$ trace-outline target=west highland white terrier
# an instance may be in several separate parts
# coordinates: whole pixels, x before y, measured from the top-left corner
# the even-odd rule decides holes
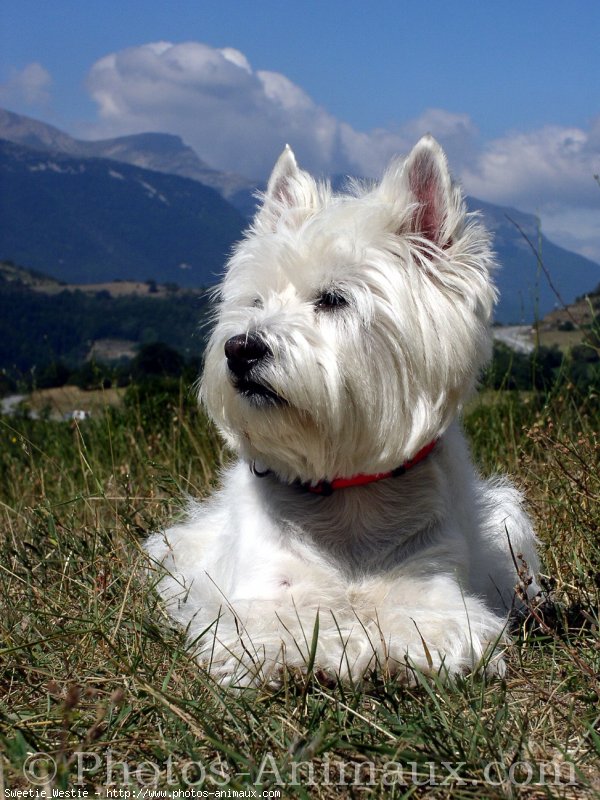
[[[444,152],[430,135],[420,140],[406,160],[392,162],[378,185],[351,184],[349,194],[337,194],[299,168],[289,146],[277,161],[255,221],[232,256],[222,285],[216,325],[206,352],[200,396],[238,460],[224,472],[221,489],[207,502],[191,503],[186,521],[150,538],[146,549],[162,573],[157,585],[172,617],[183,626],[200,659],[221,681],[244,685],[276,680],[282,669],[293,666],[356,681],[375,668],[410,680],[413,669],[448,676],[480,666],[502,671],[501,651],[509,612],[521,598],[535,594],[536,540],[519,493],[504,477],[484,481],[475,470],[457,418],[490,354],[490,318],[495,298],[489,237],[478,218],[467,213],[461,191],[451,180]]]

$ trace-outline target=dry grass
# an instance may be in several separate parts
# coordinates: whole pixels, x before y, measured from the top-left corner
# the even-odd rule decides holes
[[[515,633],[506,680],[487,682],[467,676],[450,688],[431,678],[411,689],[375,674],[363,687],[325,686],[314,676],[292,676],[278,692],[222,690],[189,659],[181,633],[170,629],[144,573],[140,542],[177,512],[183,492],[207,494],[223,452],[207,422],[180,398],[113,409],[77,427],[45,420],[0,421],[1,628],[0,775],[5,788],[32,788],[31,778],[48,788],[84,787],[103,796],[110,789],[248,789],[281,791],[280,797],[437,797],[441,798],[592,797],[600,788],[598,585],[600,554],[598,538],[600,487],[597,398],[575,399],[566,388],[549,399],[507,393],[474,407],[465,423],[483,470],[509,469],[526,488],[543,544],[549,597]],[[48,754],[32,762],[31,753]]]

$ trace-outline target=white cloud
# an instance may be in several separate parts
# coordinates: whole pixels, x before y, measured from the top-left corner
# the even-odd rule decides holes
[[[593,120],[588,129],[573,127],[547,126],[527,133],[515,132],[487,143],[480,152],[475,154],[470,165],[465,166],[460,176],[466,190],[476,197],[538,213],[545,233],[555,242],[600,262],[600,187],[593,176],[600,173],[600,116]]]
[[[428,130],[437,134],[452,153],[456,150],[463,158],[465,145],[474,134],[474,126],[467,116],[440,110],[432,110],[396,130],[377,130],[367,133],[357,131],[322,108],[301,88],[281,73],[253,70],[244,54],[232,48],[217,49],[197,42],[178,44],[157,42],[107,55],[92,66],[87,82],[90,93],[98,105],[101,122],[93,131],[94,135],[114,135],[152,130],[180,134],[212,166],[260,178],[267,175],[286,142],[293,146],[302,164],[317,173],[351,173],[373,176],[378,174],[391,156],[407,151],[417,138]]]
[[[597,187],[598,200],[594,209],[579,205],[569,207],[564,205],[551,209],[544,210],[541,215],[542,229],[543,233],[554,242],[568,249],[576,252],[588,258],[600,263],[600,187]]]
[[[12,69],[6,82],[0,84],[0,102],[8,105],[13,104],[19,105],[24,104],[31,107],[43,107],[49,104],[50,98],[50,88],[53,80],[47,70],[37,62],[31,62],[20,70]]]
[[[417,118],[403,121],[396,126],[363,132],[334,117],[284,74],[268,71],[255,71],[244,54],[233,48],[217,49],[198,42],[181,43],[155,42],[107,55],[92,66],[86,85],[98,105],[100,121],[88,134],[95,137],[152,131],[161,131],[178,134],[212,166],[264,180],[287,141],[293,147],[302,166],[322,175],[335,173],[376,176],[393,155],[406,153],[423,133],[432,132],[446,149],[454,174],[461,179],[468,192],[482,199],[540,213],[544,229],[557,241],[600,261],[600,190],[592,175],[600,171],[600,116],[587,128],[548,126],[527,132],[512,132],[483,144],[475,123],[468,115],[441,109],[429,109]]]
[[[487,199],[502,203],[511,202],[516,197],[529,206],[539,205],[548,207],[557,202],[597,203],[600,199],[593,175],[600,172],[600,117],[594,120],[588,131],[574,127],[547,126],[527,133],[513,133],[487,143],[471,166],[464,169],[462,177],[469,191],[476,195],[486,194]]]
[[[173,45],[162,41],[110,54],[94,64],[88,76],[88,88],[98,105],[102,124],[99,132],[109,135],[155,130],[180,134],[212,166],[236,171],[255,177],[263,178],[286,142],[300,140],[300,150],[312,169],[322,169],[329,165],[330,143],[337,124],[334,118],[318,106],[297,86],[279,73],[253,71],[244,54],[231,48],[217,49],[195,42]]]

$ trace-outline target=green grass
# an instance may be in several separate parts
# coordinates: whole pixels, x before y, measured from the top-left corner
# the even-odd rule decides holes
[[[140,542],[179,512],[185,492],[204,497],[215,483],[218,463],[227,458],[210,426],[185,395],[172,390],[166,399],[131,393],[127,404],[76,426],[47,420],[0,419],[0,632],[0,767],[0,789],[35,788],[23,770],[42,788],[86,788],[103,796],[108,789],[240,789],[277,790],[282,798],[384,797],[494,798],[499,797],[591,797],[600,790],[599,682],[600,644],[598,635],[600,483],[598,397],[576,397],[568,386],[545,398],[535,394],[497,393],[472,406],[465,423],[477,459],[485,473],[508,470],[526,490],[542,543],[549,598],[516,632],[503,682],[465,676],[450,688],[429,677],[410,689],[393,679],[372,675],[363,687],[331,686],[313,676],[289,675],[281,690],[230,692],[218,686],[187,655],[182,634],[171,629],[145,574]]]

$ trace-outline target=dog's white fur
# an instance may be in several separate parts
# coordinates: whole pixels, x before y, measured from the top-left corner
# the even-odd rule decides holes
[[[410,666],[451,675],[477,665],[486,653],[496,652],[492,663],[503,668],[498,652],[517,585],[531,594],[538,590],[532,576],[538,568],[534,533],[517,491],[504,478],[485,482],[475,473],[457,417],[490,353],[489,325],[495,294],[491,275],[494,265],[487,233],[477,218],[467,214],[460,189],[452,183],[443,150],[427,135],[405,160],[392,163],[378,186],[352,185],[350,194],[338,195],[299,169],[289,147],[275,165],[262,206],[244,240],[236,247],[223,282],[217,323],[207,349],[201,395],[209,411],[240,460],[223,475],[222,487],[207,503],[192,503],[186,521],[148,540],[148,553],[165,571],[157,584],[172,617],[184,626],[200,657],[220,679],[247,684],[274,677],[282,666],[309,667],[358,680],[372,667],[408,674]],[[276,403],[238,391],[224,352],[225,342],[240,334],[259,335],[271,354],[254,365],[251,377],[286,402]],[[330,496],[314,495],[298,484],[393,470],[436,438],[434,452],[402,476],[336,491]],[[344,297],[346,304],[333,308],[318,302],[328,291]],[[271,472],[260,478],[248,468],[254,461]]]

